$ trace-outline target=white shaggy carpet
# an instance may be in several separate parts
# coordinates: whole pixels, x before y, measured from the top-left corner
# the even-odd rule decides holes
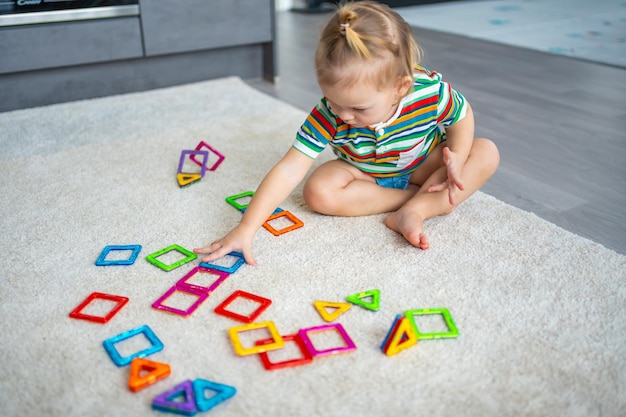
[[[281,205],[304,222],[304,227],[277,237],[261,228],[253,244],[258,267],[241,266],[188,319],[151,308],[151,304],[196,264],[197,260],[166,273],[146,261],[146,256],[175,243],[189,249],[208,243],[232,228],[241,215],[223,199],[255,188],[264,174],[286,151],[306,114],[250,88],[235,77],[178,87],[0,114],[0,275],[0,402],[3,416],[140,416],[165,415],[150,408],[152,398],[184,380],[200,378],[236,387],[238,394],[207,412],[215,416],[522,416],[622,416],[626,414],[626,315],[626,257],[479,192],[450,215],[426,222],[432,248],[422,253],[383,225],[384,216],[345,218],[321,216],[306,209],[298,189]],[[377,288],[381,291],[380,311],[374,312],[355,306],[338,318],[358,348],[354,352],[318,358],[306,366],[266,372],[257,356],[236,356],[226,330],[242,323],[216,314],[213,309],[238,288],[273,300],[271,305],[256,322],[272,320],[282,335],[292,334],[303,328],[325,324],[313,306],[315,300],[342,301],[350,294]],[[128,367],[116,367],[102,346],[104,340],[147,323],[165,347],[147,358],[171,365],[171,376],[135,394],[127,388]],[[461,334],[457,339],[425,340],[395,356],[387,357],[378,349],[396,314],[406,310],[447,306]],[[199,141],[205,141],[227,156],[220,167],[189,188],[179,188],[175,179],[181,150],[194,148]],[[70,318],[69,313],[93,291],[128,297],[130,301],[105,325]],[[143,245],[134,265],[99,267],[94,263],[106,245]],[[438,329],[441,324],[426,320],[422,325]],[[129,339],[128,354],[137,349]]]

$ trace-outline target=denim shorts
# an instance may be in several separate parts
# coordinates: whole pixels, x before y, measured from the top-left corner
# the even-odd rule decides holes
[[[406,189],[409,183],[409,180],[412,174],[410,173],[404,175],[391,177],[387,177],[381,178],[375,177],[375,180],[378,185],[382,187],[389,188]]]

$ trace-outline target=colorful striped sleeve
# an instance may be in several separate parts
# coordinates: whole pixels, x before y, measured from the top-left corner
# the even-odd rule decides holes
[[[299,151],[314,159],[321,153],[334,136],[336,132],[337,126],[336,120],[330,111],[326,103],[325,99],[322,99],[310,113],[298,131],[292,146]]]
[[[467,110],[467,102],[463,95],[452,88],[449,83],[442,79],[441,78],[440,85],[439,98],[437,114],[438,114],[437,123],[447,127],[461,120],[466,116]]]

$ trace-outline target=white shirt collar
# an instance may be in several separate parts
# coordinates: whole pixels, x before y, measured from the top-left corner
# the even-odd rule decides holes
[[[387,121],[374,124],[370,125],[370,127],[374,129],[376,131],[378,131],[385,128],[393,123],[399,116],[403,108],[404,102],[405,99],[403,98],[398,105],[398,106],[394,114]]]

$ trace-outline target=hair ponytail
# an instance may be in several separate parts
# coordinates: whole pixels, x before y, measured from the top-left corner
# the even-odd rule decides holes
[[[340,34],[345,37],[348,47],[359,56],[368,59],[372,58],[372,55],[361,36],[363,36],[352,27],[354,21],[358,19],[357,13],[353,10],[342,8],[337,13],[340,24]]]
[[[360,81],[366,76],[379,87],[407,76],[412,77],[413,67],[418,64],[421,57],[420,49],[413,37],[412,29],[401,16],[386,5],[369,1],[347,2],[341,6],[323,29],[315,57],[316,73],[320,83],[333,84],[340,82],[350,84]],[[351,71],[347,68],[359,61],[369,62],[361,71]]]

